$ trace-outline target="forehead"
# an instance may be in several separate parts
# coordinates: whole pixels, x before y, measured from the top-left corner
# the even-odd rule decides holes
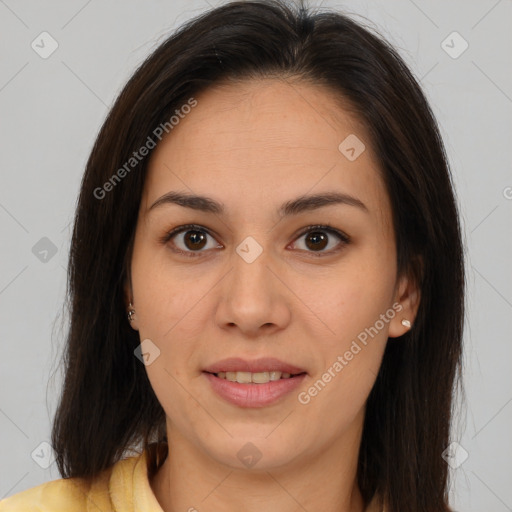
[[[353,113],[343,107],[343,101],[332,91],[320,85],[303,82],[267,79],[215,85],[196,97],[197,105],[176,124],[171,132],[158,144],[151,157],[145,187],[145,202],[150,204],[161,195],[172,189],[217,196],[229,209],[260,210],[262,205],[279,204],[292,197],[311,192],[334,190],[355,195],[381,213],[389,209],[387,196],[365,127]]]

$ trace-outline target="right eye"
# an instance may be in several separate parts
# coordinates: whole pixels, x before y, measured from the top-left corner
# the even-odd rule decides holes
[[[171,241],[171,249],[175,252],[182,254],[188,257],[198,257],[201,253],[205,252],[204,248],[208,245],[208,237],[213,237],[207,229],[201,226],[192,224],[178,226],[163,236],[160,243],[167,244]],[[214,245],[208,249],[215,248],[222,248],[222,245]]]

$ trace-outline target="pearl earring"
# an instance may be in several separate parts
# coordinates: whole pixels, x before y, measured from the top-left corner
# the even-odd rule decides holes
[[[411,322],[408,320],[407,319],[403,319],[401,322],[403,326],[408,327],[406,328],[410,328],[411,326]]]

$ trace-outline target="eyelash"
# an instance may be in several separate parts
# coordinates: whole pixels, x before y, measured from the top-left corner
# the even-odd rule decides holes
[[[305,228],[299,234],[295,240],[296,240],[312,231],[322,231],[338,237],[341,242],[337,248],[322,252],[308,251],[313,257],[323,257],[336,253],[351,242],[350,238],[344,233],[330,225],[310,225]],[[197,231],[205,233],[213,238],[215,238],[208,229],[196,224],[188,224],[186,225],[179,226],[164,234],[159,240],[162,245],[166,245],[173,237],[181,233],[189,231]],[[207,251],[184,251],[180,249],[173,248],[172,250],[188,257],[200,257],[200,254]]]

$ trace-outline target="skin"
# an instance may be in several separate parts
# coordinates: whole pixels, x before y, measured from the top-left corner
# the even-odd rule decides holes
[[[331,91],[318,85],[274,79],[213,86],[197,97],[198,104],[159,144],[151,156],[137,224],[131,266],[131,284],[126,284],[126,301],[131,301],[136,312],[131,326],[160,349],[160,355],[145,368],[156,395],[166,413],[170,455],[150,483],[164,512],[195,510],[222,512],[238,510],[292,512],[306,509],[332,512],[365,510],[356,481],[357,459],[367,398],[376,378],[388,337],[399,337],[409,329],[400,323],[405,318],[414,321],[420,293],[406,276],[398,276],[390,203],[364,126],[342,106]],[[269,407],[249,409],[227,403],[213,392],[202,371],[208,365],[231,355],[252,359],[271,355],[309,372],[300,388]],[[312,386],[361,333],[397,302],[403,307],[308,404],[300,403],[296,395]],[[276,209],[283,203],[305,194],[334,191],[344,192],[362,201],[368,210],[345,204],[328,206],[280,219]],[[149,210],[150,205],[170,190],[210,196],[226,205],[224,216],[196,211],[171,203]],[[158,241],[171,229],[190,222],[213,231],[197,258],[173,253],[173,247],[193,253],[194,246],[186,232],[165,243]],[[328,245],[316,250],[302,230],[312,224],[329,224],[347,234],[352,240],[335,252],[342,242],[327,231]],[[350,161],[338,150],[339,143],[352,133],[365,143],[366,149],[355,161]],[[248,263],[234,250],[249,235],[264,249],[254,262]],[[247,468],[236,454],[249,441],[263,454],[255,466]]]

